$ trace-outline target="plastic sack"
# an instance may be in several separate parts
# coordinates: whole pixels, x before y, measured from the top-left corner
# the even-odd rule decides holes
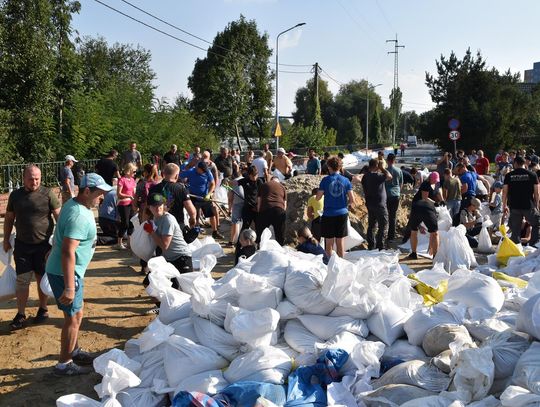
[[[533,342],[527,351],[521,355],[515,368],[512,379],[512,384],[522,387],[536,394],[540,395],[540,342]]]
[[[164,359],[163,350],[165,347],[164,343],[154,350],[145,353],[141,355],[141,372],[139,376],[141,380],[141,387],[149,387],[153,386],[157,379],[167,383],[167,379],[164,367]]]
[[[478,244],[477,251],[481,253],[491,253],[493,252],[493,248],[490,236],[488,230],[487,226],[482,226],[481,230],[478,237]]]
[[[515,334],[509,330],[504,332],[498,333],[488,338],[482,343],[482,347],[491,347],[493,354],[493,360],[495,367],[494,379],[504,379],[509,377],[513,374],[516,364],[523,353],[529,348],[530,344],[527,339]]]
[[[435,356],[448,349],[450,344],[455,341],[459,341],[465,344],[474,344],[467,330],[464,326],[455,324],[440,324],[428,330],[425,335],[422,343],[422,347],[428,356]]]
[[[190,315],[192,309],[190,299],[190,295],[168,286],[159,297],[160,301],[160,307],[159,318],[163,323],[168,324],[181,319],[186,318]]]
[[[433,392],[414,386],[402,384],[390,384],[379,388],[360,397],[366,407],[395,407],[400,406],[409,401],[425,397],[434,396]]]
[[[133,228],[133,232],[130,237],[130,248],[134,255],[143,260],[147,261],[154,256],[154,253],[156,249],[156,244],[152,236],[144,230],[144,225],[148,222],[144,222],[144,223]]]
[[[228,386],[215,396],[216,401],[220,402],[220,406],[231,406],[246,407],[250,406],[263,407],[267,406],[270,407],[283,406],[286,400],[285,387],[281,385],[249,381],[234,383]],[[203,407],[214,407],[207,403]],[[193,406],[191,403],[189,406]]]
[[[95,390],[100,398],[110,396],[112,400],[115,400],[118,393],[128,387],[137,387],[142,381],[134,373],[111,360],[109,360],[106,367],[103,372],[103,377],[102,382],[94,387]]]
[[[404,324],[409,317],[410,313],[392,303],[391,301],[383,301],[380,306],[380,310],[372,314],[367,320],[367,324],[370,332],[387,345],[390,346],[399,338],[404,335]]]
[[[196,316],[192,317],[194,329],[200,344],[208,348],[213,350],[228,360],[231,361],[239,355],[241,351],[240,349],[241,343],[222,328],[214,324],[210,321]]]
[[[174,329],[173,334],[187,338],[195,342],[196,343],[200,343],[196,333],[192,319],[188,317],[189,318],[180,319],[168,325]]]
[[[440,206],[436,208],[438,216],[438,230],[441,231],[448,231],[452,225],[452,218],[449,211],[447,207],[443,206]]]
[[[225,379],[221,370],[213,370],[200,373],[192,376],[185,379],[179,384],[174,392],[174,396],[181,391],[194,392],[198,392],[212,395],[220,392],[230,384]]]
[[[167,395],[154,393],[150,388],[135,387],[123,390],[117,394],[116,398],[122,406],[139,407],[164,407],[169,406],[169,401]]]
[[[56,400],[56,406],[59,407],[101,407],[102,403],[81,394],[73,393],[74,394],[65,395],[61,397]]]
[[[282,320],[288,320],[297,318],[298,316],[302,314],[302,313],[294,304],[287,300],[284,300],[277,305],[279,306],[275,309],[279,312],[281,321]]]
[[[6,266],[10,264],[11,264],[12,257],[13,253],[13,249],[12,249],[7,252],[4,251],[3,248],[0,248],[0,263]],[[14,247],[15,238],[15,234],[11,234],[9,241],[12,248]]]
[[[252,381],[276,384],[283,384],[292,368],[292,362],[290,357],[283,351],[274,347],[261,347],[238,357],[230,363],[229,367],[225,370],[224,375],[225,379],[232,384],[241,381]]]
[[[380,373],[380,360],[384,352],[385,346],[382,342],[376,342],[367,340],[357,344],[350,355],[351,360],[357,368],[359,374],[369,377],[378,377]]]
[[[502,235],[503,239],[499,245],[496,255],[496,258],[499,264],[506,266],[508,261],[511,257],[524,257],[523,251],[509,238],[507,236],[506,225],[502,224],[499,229]]]
[[[441,232],[440,237],[440,246],[434,259],[434,263],[443,263],[445,269],[451,273],[460,268],[467,269],[477,266],[475,255],[465,236],[466,230],[463,225],[458,225],[460,226],[450,228],[449,232]]]
[[[519,330],[527,333],[534,337],[538,340],[540,340],[540,293],[528,299],[523,305],[520,310],[516,328]]]
[[[240,342],[245,343],[252,348],[256,348],[262,346],[270,346],[273,335],[277,328],[280,318],[279,314],[276,310],[269,308],[265,308],[257,311],[238,310],[231,319],[229,324],[230,330],[234,338]],[[233,308],[229,306],[227,314],[231,313]]]
[[[524,388],[517,386],[508,386],[505,390],[500,396],[500,400],[503,407],[535,407],[540,405],[540,395],[531,392]]]
[[[316,349],[320,350],[337,349],[344,349],[347,353],[352,354],[356,346],[365,340],[360,336],[347,331],[343,331],[323,343],[316,343],[315,345]]]
[[[423,350],[420,346],[416,346],[409,344],[407,340],[403,339],[398,339],[390,346],[386,347],[382,356],[381,363],[387,366],[392,367],[406,361],[415,360],[423,360],[425,361],[429,359]]]
[[[16,297],[16,277],[17,279],[15,268],[9,263],[4,270],[3,274],[0,277],[0,301],[10,299]]]
[[[344,239],[344,250],[347,251],[361,244],[365,241],[364,238],[352,227],[349,217],[347,220],[347,228],[348,232],[346,237]]]
[[[238,304],[240,307],[250,311],[260,310],[265,308],[269,308],[276,309],[278,305],[279,305],[283,298],[283,291],[278,287],[268,287],[270,288],[265,288],[255,293],[241,294],[238,299]]]
[[[442,303],[429,308],[423,308],[418,310],[405,322],[404,329],[410,344],[415,345],[422,345],[423,339],[428,330],[435,326],[442,324],[461,324],[465,316],[466,308],[462,306],[449,307]]]
[[[271,284],[282,289],[284,285],[287,270],[289,263],[288,257],[283,255],[282,251],[270,250],[263,250],[257,252],[251,259],[253,264],[251,267],[250,273],[257,275],[265,276]]]
[[[146,352],[154,348],[168,339],[170,335],[172,335],[175,329],[171,327],[164,324],[158,319],[156,317],[148,326],[139,338],[140,352]]]
[[[54,297],[54,294],[50,286],[50,285],[47,273],[44,273],[44,274],[41,279],[40,284],[40,288],[43,293],[49,297]]]
[[[319,342],[323,342],[321,338],[319,338],[312,333],[298,320],[291,320],[286,323],[284,330],[284,339],[291,348],[300,353],[315,353],[316,349],[315,344]]]
[[[373,381],[372,385],[374,389],[391,384],[406,384],[415,386],[427,390],[440,393],[439,392],[447,390],[451,381],[450,377],[442,372],[436,367],[419,360],[414,360],[402,363],[392,368],[378,379]]]
[[[140,373],[141,367],[141,363],[131,359],[126,355],[124,351],[117,349],[113,348],[107,352],[96,357],[93,362],[93,366],[95,371],[103,376],[105,375],[108,367],[108,362],[112,360],[119,365],[129,370],[137,375]]]
[[[343,331],[349,331],[353,333],[364,337],[369,334],[368,328],[363,321],[354,319],[348,316],[338,317],[331,317],[316,315],[305,314],[298,316],[298,319],[306,328],[316,336],[324,340],[328,340]]]

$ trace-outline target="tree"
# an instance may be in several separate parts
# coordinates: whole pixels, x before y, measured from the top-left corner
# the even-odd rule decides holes
[[[223,32],[218,33],[204,59],[197,59],[192,73],[188,80],[188,86],[193,94],[192,107],[199,116],[225,140],[235,135],[239,146],[241,132],[244,125],[254,126],[260,138],[264,137],[265,122],[271,119],[272,93],[271,82],[274,76],[267,63],[272,53],[268,45],[268,34],[259,34],[255,20],[248,21],[242,15],[239,20],[229,23]],[[250,145],[251,141],[248,137],[244,137]]]
[[[355,116],[349,116],[351,117],[337,119],[339,120],[339,131],[336,142],[339,145],[349,145],[358,144],[362,142],[363,138],[363,134],[359,119]]]
[[[296,93],[295,98],[296,111],[293,112],[293,117],[295,124],[300,124],[304,126],[309,126],[315,123],[316,111],[316,94],[314,77],[306,81],[306,86],[299,88]],[[318,102],[323,126],[336,128],[336,121],[333,103],[333,95],[328,88],[328,83],[322,79],[318,78],[319,94],[319,98]]]
[[[309,126],[304,126],[296,123],[288,132],[287,135],[280,139],[280,146],[289,149],[312,147],[313,148],[318,148],[335,145],[336,141],[336,131],[333,129],[326,129],[325,127],[313,125]]]
[[[402,107],[402,93],[399,87],[392,90],[390,96],[390,108],[392,115],[393,122],[392,126],[398,126],[399,120],[400,115]],[[395,132],[394,136],[395,140],[394,141],[398,139],[399,129],[397,128],[393,128],[393,132]]]

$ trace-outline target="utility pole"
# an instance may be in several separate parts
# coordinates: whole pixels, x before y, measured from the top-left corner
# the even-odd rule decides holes
[[[394,42],[394,51],[389,51],[388,54],[395,54],[394,63],[394,82],[393,89],[394,97],[396,97],[396,91],[399,86],[398,83],[398,66],[399,52],[399,48],[405,48],[405,45],[399,45],[397,33],[395,39],[387,40],[385,42]],[[396,133],[397,111],[397,106],[394,102],[394,112],[393,129],[393,133],[392,144],[395,144]]]
[[[322,124],[322,118],[320,114],[319,89],[319,82],[318,80],[321,69],[317,61],[313,66],[314,77],[315,95],[315,96],[313,101],[315,106],[314,124],[318,126]]]
[[[319,85],[318,81],[319,75],[319,64],[316,62],[313,67],[314,71],[314,75],[315,93],[316,100],[319,100]]]

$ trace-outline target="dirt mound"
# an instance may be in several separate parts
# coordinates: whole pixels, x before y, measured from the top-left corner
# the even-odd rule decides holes
[[[295,231],[305,225],[309,225],[306,214],[307,201],[311,194],[312,189],[318,187],[323,176],[304,175],[300,175],[283,182],[288,194],[287,217],[285,232],[285,238],[287,243],[292,243],[295,239]],[[349,213],[351,224],[365,237],[368,222],[367,213],[363,191],[361,185],[355,185],[353,188],[357,204],[351,213]],[[407,224],[413,195],[410,189],[403,190],[403,193],[397,215],[397,229],[399,233]]]

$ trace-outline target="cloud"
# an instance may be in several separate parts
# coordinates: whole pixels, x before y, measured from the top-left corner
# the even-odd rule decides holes
[[[284,34],[280,37],[279,44],[279,49],[281,50],[298,46],[302,33],[302,28],[298,28],[294,30]],[[275,40],[272,42],[275,43]]]

